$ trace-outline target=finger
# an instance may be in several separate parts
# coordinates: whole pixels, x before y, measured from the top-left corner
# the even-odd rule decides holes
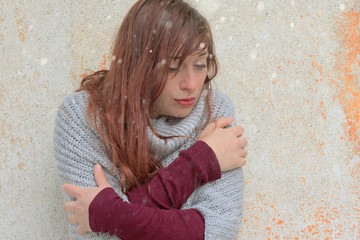
[[[86,232],[84,228],[83,228],[81,224],[77,227],[77,228],[76,232],[80,235],[84,235]]]
[[[243,152],[243,158],[246,158],[248,155],[248,151],[245,149],[243,149],[244,154]]]
[[[67,195],[77,198],[81,195],[79,194],[81,193],[83,188],[81,188],[71,184],[64,184],[62,188],[63,192],[65,192]]]
[[[66,212],[75,212],[77,209],[76,205],[77,207],[77,205],[75,201],[70,201],[72,202],[65,202],[63,205],[63,210]]]
[[[243,167],[246,163],[246,159],[245,158],[241,158],[239,162],[239,167]]]
[[[237,137],[242,136],[244,133],[244,128],[242,126],[236,125],[236,126],[229,128]]]
[[[234,118],[232,117],[228,117],[226,118],[220,118],[215,120],[214,122],[216,127],[219,128],[224,128],[230,124],[234,121]]]
[[[241,137],[237,138],[239,139],[240,146],[241,148],[245,148],[248,144],[248,142],[245,138]]]
[[[242,149],[242,155],[241,153],[242,158],[246,158],[248,154],[247,150],[246,149]]]
[[[94,175],[96,182],[99,187],[111,187],[111,184],[107,181],[106,176],[100,164],[96,164],[94,168]]]
[[[72,224],[74,224],[78,223],[78,221],[75,214],[71,214],[73,215],[69,215],[68,218],[68,222]]]

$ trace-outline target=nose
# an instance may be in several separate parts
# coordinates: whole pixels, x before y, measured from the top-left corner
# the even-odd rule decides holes
[[[196,89],[196,78],[194,72],[190,69],[187,68],[186,70],[185,68],[181,76],[180,87],[181,90],[184,90],[191,91]]]

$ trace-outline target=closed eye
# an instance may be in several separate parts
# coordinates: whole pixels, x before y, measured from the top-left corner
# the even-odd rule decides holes
[[[207,68],[207,65],[205,64],[198,64],[194,65],[195,67],[201,70],[202,69]]]
[[[170,66],[169,71],[172,73],[176,72],[178,68],[178,66]]]

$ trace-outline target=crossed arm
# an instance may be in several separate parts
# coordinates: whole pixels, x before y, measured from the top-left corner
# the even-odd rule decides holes
[[[66,193],[76,198],[76,201],[64,203],[64,211],[75,213],[69,216],[70,223],[79,223],[78,233],[83,234],[88,231],[101,232],[107,232],[111,235],[115,234],[122,239],[203,239],[204,233],[204,220],[201,212],[195,209],[178,210],[197,187],[209,181],[219,179],[221,175],[220,168],[215,155],[205,142],[199,141],[190,148],[181,152],[178,158],[168,167],[159,171],[157,175],[147,183],[131,191],[127,194],[131,204],[123,201],[116,193],[106,179],[104,173],[99,165],[95,165],[95,177],[98,187],[94,188],[79,188],[73,185],[66,184],[63,188]]]
[[[99,187],[88,189],[82,189],[68,184],[63,187],[65,193],[78,199],[74,202],[68,202],[64,204],[64,211],[75,213],[69,216],[70,223],[79,223],[77,232],[84,235],[87,231],[102,232],[107,232],[111,235],[115,234],[122,239],[154,239],[155,234],[158,239],[181,239],[203,239],[204,233],[204,218],[200,211],[196,209],[179,210],[196,188],[210,181],[220,179],[221,175],[220,170],[228,170],[242,166],[242,162],[237,159],[233,159],[224,155],[222,150],[217,152],[220,157],[219,163],[216,154],[208,144],[214,144],[214,139],[219,140],[215,133],[216,129],[209,125],[212,134],[207,134],[207,128],[200,137],[209,143],[198,141],[190,148],[181,152],[178,158],[168,167],[159,171],[155,177],[145,184],[127,194],[131,204],[125,202],[112,190],[103,173],[98,164],[95,168],[95,178]],[[219,119],[217,123],[220,130],[230,132],[234,137],[243,134],[235,129],[222,129],[223,125],[229,125],[229,119]],[[208,137],[208,135],[216,135]]]

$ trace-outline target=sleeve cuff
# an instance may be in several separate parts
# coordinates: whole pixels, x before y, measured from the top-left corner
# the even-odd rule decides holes
[[[105,206],[113,201],[113,199],[117,198],[118,196],[114,189],[110,187],[108,187],[99,192],[92,201],[89,206],[89,225],[92,231],[95,232],[107,232],[105,226],[106,226],[106,222],[110,220],[111,222],[111,219],[106,220],[106,216],[111,216],[111,214],[107,214],[106,208],[103,206]]]
[[[208,174],[208,181],[212,181],[217,180],[221,178],[221,169],[216,155],[212,149],[208,144],[201,140],[198,140],[193,146],[188,149],[193,156],[193,160],[195,161],[197,166],[203,171]]]

